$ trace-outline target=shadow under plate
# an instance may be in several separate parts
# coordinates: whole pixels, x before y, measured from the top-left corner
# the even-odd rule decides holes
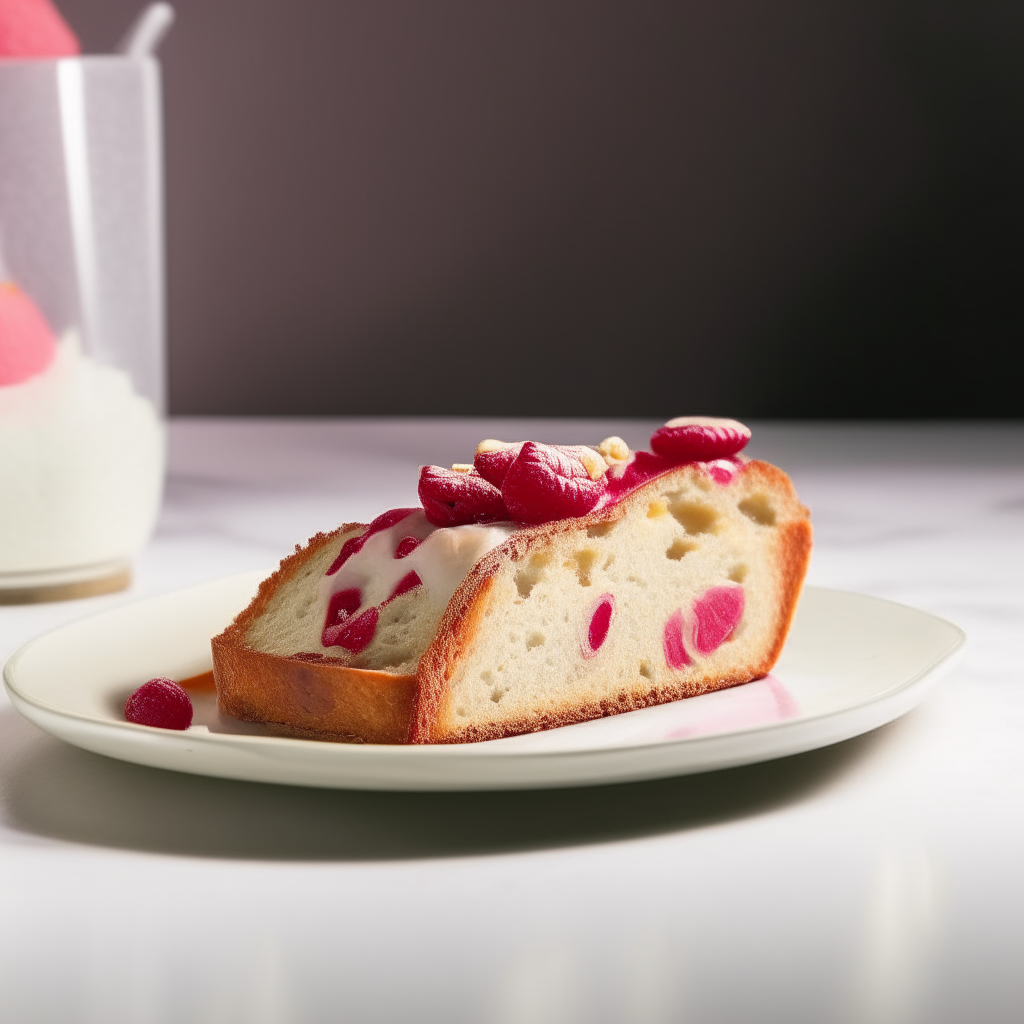
[[[831,747],[756,765],[656,781],[585,788],[503,792],[405,793],[332,790],[252,783],[178,773],[121,762],[75,748],[46,735],[9,710],[0,714],[0,798],[7,827],[29,834],[91,845],[186,856],[283,861],[367,861],[477,855],[567,847],[671,833],[757,815],[805,799],[852,769],[894,730],[902,728],[899,722]]]

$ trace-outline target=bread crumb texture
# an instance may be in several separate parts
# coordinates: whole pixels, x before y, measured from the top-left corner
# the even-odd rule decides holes
[[[247,646],[264,653],[288,656],[298,654],[319,655],[350,667],[393,672],[402,675],[414,674],[421,655],[435,635],[445,607],[422,587],[399,596],[382,608],[373,640],[365,649],[354,655],[340,647],[326,647],[320,642],[330,594],[322,585],[326,572],[347,539],[363,531],[356,530],[339,534],[307,559],[276,589],[263,614],[252,623],[246,637]]]

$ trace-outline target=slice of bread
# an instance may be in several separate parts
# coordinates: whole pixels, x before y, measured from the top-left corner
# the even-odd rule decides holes
[[[573,723],[674,700],[750,681],[768,673],[781,651],[797,602],[812,546],[810,520],[785,473],[766,462],[737,460],[737,471],[723,480],[708,463],[688,463],[664,472],[617,502],[583,516],[532,526],[493,525],[434,528],[417,511],[372,537],[395,565],[387,579],[374,583],[375,631],[361,649],[327,646],[333,569],[344,546],[367,534],[367,526],[349,523],[331,534],[319,534],[285,560],[229,628],[213,640],[214,672],[221,711],[243,720],[264,723],[286,736],[379,743],[433,743],[484,740]],[[422,534],[459,549],[451,590],[432,580]],[[393,580],[411,565],[422,585],[403,591]],[[405,561],[397,546],[411,535],[421,544]]]

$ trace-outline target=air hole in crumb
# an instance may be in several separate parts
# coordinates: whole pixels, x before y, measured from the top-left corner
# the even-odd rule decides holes
[[[682,538],[676,538],[666,551],[666,557],[673,560],[679,561],[688,553],[697,549],[698,545],[691,541],[686,540]]]
[[[730,570],[728,577],[731,581],[742,584],[744,581],[748,573],[748,566],[744,563],[739,563]]]
[[[591,586],[591,574],[598,557],[598,552],[592,549],[585,549],[574,553],[570,559],[563,564],[565,568],[575,569],[580,586]]]
[[[551,561],[551,554],[547,552],[540,552],[531,556],[527,564],[516,573],[515,580],[520,597],[524,599],[529,597],[532,590],[543,578],[545,569]]]
[[[495,703],[500,702],[506,691],[504,687],[496,686],[492,689],[491,696],[491,700]]]
[[[776,522],[776,513],[767,495],[760,493],[745,499],[738,503],[739,510],[749,518],[760,525],[769,526],[774,526]]]
[[[460,707],[456,709],[456,714],[461,717],[466,717],[467,713],[465,707]]]
[[[603,523],[596,524],[587,528],[587,534],[589,538],[601,538],[607,536],[616,526],[618,521],[612,521]]]
[[[492,674],[490,670],[485,670],[481,672],[481,680],[486,683],[490,683],[492,678]]]
[[[665,502],[659,499],[657,499],[649,503],[647,518],[654,519],[663,516],[668,512],[668,508]]]
[[[545,635],[537,630],[528,636],[526,640],[526,646],[528,650],[542,645],[545,643]]]
[[[676,498],[669,504],[669,511],[679,524],[690,534],[700,534],[714,532],[719,518],[718,512],[711,506],[698,502],[681,500]]]
[[[650,680],[654,680],[654,672],[650,663],[646,660],[641,660],[639,670],[640,675]]]
[[[615,561],[615,555],[610,553],[602,566],[603,570],[607,570]]]

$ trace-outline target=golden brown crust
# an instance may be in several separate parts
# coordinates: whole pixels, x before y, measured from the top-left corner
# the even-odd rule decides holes
[[[212,644],[219,708],[238,719],[264,723],[282,734],[309,738],[380,743],[446,743],[484,740],[560,726],[650,706],[744,683],[767,675],[780,654],[796,608],[811,549],[811,530],[807,510],[799,505],[787,474],[771,464],[753,461],[743,467],[743,480],[787,493],[802,516],[783,524],[779,532],[780,574],[777,626],[770,651],[760,660],[724,675],[658,685],[642,680],[610,699],[486,726],[456,726],[447,707],[448,684],[470,639],[479,631],[496,574],[509,560],[518,560],[558,534],[616,520],[625,515],[630,502],[647,502],[647,484],[616,505],[584,517],[522,529],[476,564],[448,604],[435,638],[421,659],[416,677],[349,667],[327,658],[312,661],[309,656],[280,657],[253,650],[244,643],[250,627],[265,611],[274,593],[312,557],[346,532],[366,529],[362,524],[348,524],[329,534],[317,534],[306,546],[284,560],[278,570],[260,585],[256,598]]]
[[[433,727],[440,717],[448,682],[459,658],[459,651],[478,630],[480,620],[485,610],[497,567],[490,561],[479,579],[475,579],[469,588],[460,587],[452,599],[439,627],[437,637],[428,650],[430,657],[429,663],[426,654],[422,657],[418,671],[419,687],[410,736],[411,743],[430,743]]]
[[[243,721],[266,723],[282,734],[315,738],[397,744],[409,742],[414,700],[418,686],[416,677],[352,668],[325,660],[312,661],[263,653],[237,644],[223,634],[213,640],[214,671],[218,692],[218,706],[223,712]]]
[[[760,678],[768,674],[778,659],[792,624],[810,558],[812,543],[812,526],[807,518],[783,525],[782,529],[781,584],[780,588],[778,622],[772,646],[751,678]]]

